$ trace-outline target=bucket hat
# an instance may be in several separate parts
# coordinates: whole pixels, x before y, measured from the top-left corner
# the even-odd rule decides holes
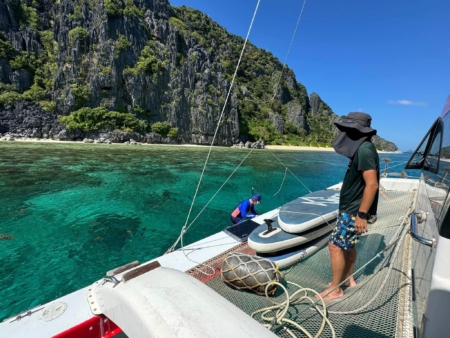
[[[357,112],[350,112],[346,118],[339,122],[333,122],[340,131],[347,131],[350,129],[355,129],[364,134],[376,134],[376,130],[371,127],[371,123],[372,119],[370,115],[365,113]]]

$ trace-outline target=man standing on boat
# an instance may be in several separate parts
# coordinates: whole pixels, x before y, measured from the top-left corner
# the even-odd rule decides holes
[[[341,132],[334,141],[333,146],[336,152],[350,159],[341,189],[340,195],[339,214],[336,226],[330,236],[328,245],[330,252],[332,275],[332,280],[327,289],[320,294],[326,301],[342,297],[344,293],[339,284],[353,274],[355,261],[357,256],[355,245],[359,239],[360,235],[368,231],[368,223],[372,224],[376,218],[379,189],[379,158],[375,147],[371,141],[371,137],[376,134],[376,130],[371,128],[371,116],[364,113],[350,113],[343,121],[334,123]],[[343,286],[350,287],[357,285],[352,276]]]
[[[261,196],[259,194],[255,194],[249,199],[247,199],[241,202],[230,215],[230,218],[233,224],[236,224],[242,222],[243,220],[251,218],[256,217],[257,213],[254,208],[255,203],[256,204],[260,204],[261,200]]]

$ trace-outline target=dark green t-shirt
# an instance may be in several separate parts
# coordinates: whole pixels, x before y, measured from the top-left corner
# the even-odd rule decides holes
[[[379,158],[375,147],[370,141],[365,141],[358,149],[352,160],[350,160],[346,174],[341,188],[339,210],[344,213],[348,213],[354,216],[358,212],[362,199],[365,186],[365,182],[363,178],[363,171],[368,170],[376,170],[378,182],[380,178],[379,169]],[[373,203],[368,212],[371,215],[375,215],[377,211],[378,197],[379,194],[377,190]]]

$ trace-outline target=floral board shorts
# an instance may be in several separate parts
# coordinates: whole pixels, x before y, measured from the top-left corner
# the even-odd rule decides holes
[[[329,241],[332,244],[338,247],[347,251],[351,251],[355,245],[359,240],[361,233],[356,231],[354,226],[356,217],[345,213],[341,213],[337,220],[337,224],[330,236]]]

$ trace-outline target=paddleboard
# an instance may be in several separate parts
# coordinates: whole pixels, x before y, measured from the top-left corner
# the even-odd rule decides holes
[[[331,232],[335,225],[335,222],[326,223],[302,233],[298,234],[287,233],[280,228],[276,220],[271,224],[274,230],[267,234],[268,226],[265,224],[261,225],[251,232],[248,238],[248,246],[257,252],[264,253],[270,253],[294,247],[311,241],[327,233]]]
[[[283,268],[298,262],[311,255],[315,252],[321,248],[326,245],[329,239],[329,233],[308,243],[275,253],[257,253],[256,255],[270,260],[276,263],[279,268]]]
[[[322,190],[311,193],[283,205],[280,209],[278,217],[278,222],[281,229],[289,233],[300,233],[338,217],[338,213],[340,190],[329,190]]]

